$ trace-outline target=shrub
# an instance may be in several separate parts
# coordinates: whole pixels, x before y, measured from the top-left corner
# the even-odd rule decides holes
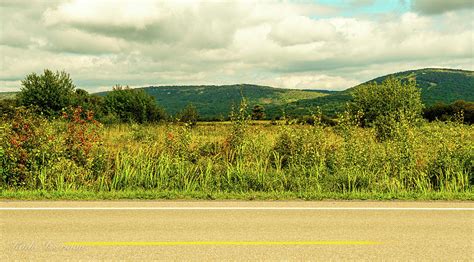
[[[197,156],[198,152],[193,151],[191,147],[191,141],[192,139],[190,131],[191,131],[189,126],[180,126],[175,130],[168,132],[166,136],[166,141],[165,141],[168,152],[171,156],[177,160],[186,161],[195,161]]]
[[[93,161],[92,152],[101,142],[100,130],[101,126],[94,118],[93,112],[89,111],[84,111],[81,107],[77,107],[69,114],[63,111],[63,118],[68,121],[65,141],[67,157],[74,161],[79,165],[86,166],[92,161]]]
[[[113,88],[113,91],[107,93],[104,103],[108,112],[115,115],[123,122],[134,122],[138,123],[157,122],[166,119],[166,114],[164,110],[156,104],[154,97],[150,96],[142,90],[130,89],[128,86],[124,87],[118,85]]]
[[[39,107],[40,111],[46,115],[51,116],[59,113],[62,109],[71,105],[75,87],[69,75],[65,71],[55,73],[45,68],[43,75],[38,75],[35,73],[29,74],[22,82],[22,87],[20,93],[18,93],[18,98],[20,105],[27,106],[34,105]]]
[[[55,120],[49,121],[43,117],[38,115],[30,109],[19,107],[11,120],[1,124],[2,132],[0,136],[0,161],[2,165],[0,171],[1,177],[0,186],[33,189],[65,189],[70,186],[78,187],[88,185],[100,175],[104,175],[107,166],[105,150],[101,145],[100,124],[93,119],[93,115],[90,111],[85,112],[80,108],[74,109],[71,114],[63,113],[64,121]]]
[[[226,138],[226,143],[232,150],[239,149],[242,145],[244,141],[246,130],[248,126],[249,116],[247,112],[248,106],[247,101],[243,96],[238,110],[236,113],[234,106],[232,108],[230,116],[230,119],[232,123],[232,127],[231,134]]]
[[[30,187],[35,187],[37,180],[37,174],[40,169],[61,154],[60,140],[56,137],[53,126],[49,125],[45,119],[33,113],[31,109],[22,108],[17,109],[13,117],[10,122],[3,124],[0,140],[2,171],[2,184],[7,186]]]
[[[255,105],[252,109],[251,119],[252,118],[254,120],[263,120],[265,117],[265,109],[264,107],[259,105]]]
[[[15,109],[17,106],[17,100],[13,99],[5,99],[1,100],[0,98],[0,118],[4,117],[5,118],[11,118],[13,117],[15,113]]]
[[[191,104],[189,104],[180,112],[179,112],[177,116],[180,122],[186,123],[192,126],[196,125],[197,122],[199,118],[199,114],[195,106]]]
[[[71,104],[73,108],[81,107],[84,111],[85,112],[89,111],[94,113],[94,118],[100,120],[102,120],[105,116],[104,107],[105,109],[104,102],[104,98],[100,96],[96,95],[91,95],[86,91],[82,89],[76,89],[74,95],[73,95]]]
[[[359,87],[353,92],[353,102],[349,105],[349,109],[354,115],[357,111],[362,113],[362,126],[372,126],[376,128],[378,138],[382,140],[393,137],[393,133],[394,125],[403,118],[410,124],[414,123],[420,118],[423,107],[421,100],[421,93],[414,81],[402,82],[396,78],[390,77],[385,80],[382,84],[373,83]]]
[[[461,113],[463,119],[458,119],[467,124],[474,124],[474,102],[468,102],[461,100],[455,102],[447,105],[442,103],[438,103],[430,107],[425,108],[423,111],[423,117],[430,121],[439,120],[441,121],[456,120]]]

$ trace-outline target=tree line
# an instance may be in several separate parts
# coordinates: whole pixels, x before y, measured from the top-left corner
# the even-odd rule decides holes
[[[77,88],[73,83],[69,74],[63,71],[54,72],[50,70],[46,69],[43,74],[38,74],[34,73],[27,75],[21,83],[22,85],[21,90],[17,95],[15,99],[8,99],[0,100],[0,113],[3,115],[12,115],[17,107],[32,107],[36,112],[49,118],[57,117],[65,110],[69,110],[80,107],[85,112],[93,112],[96,119],[104,123],[118,123],[123,122],[127,123],[131,122],[136,123],[150,123],[164,121],[168,121],[172,119],[161,106],[158,105],[153,97],[149,95],[143,90],[133,89],[127,86],[115,85],[113,89],[104,96],[90,94],[85,90]],[[191,104],[186,107],[176,116],[178,121],[182,120],[188,122],[195,123],[199,117],[198,113],[195,107]]]
[[[189,104],[175,115],[171,117],[156,101],[154,97],[139,89],[132,89],[127,86],[115,85],[111,92],[107,92],[105,96],[90,94],[85,90],[76,88],[69,74],[63,71],[52,71],[46,68],[42,74],[31,73],[21,82],[22,86],[15,99],[8,99],[0,100],[0,115],[12,115],[16,107],[21,106],[34,108],[37,112],[47,117],[57,117],[65,110],[72,110],[79,107],[85,111],[94,112],[95,118],[103,123],[150,123],[164,121],[180,121],[194,125],[200,119],[199,114],[195,106]],[[430,121],[439,120],[460,120],[471,125],[474,121],[474,102],[457,101],[450,105],[438,104],[425,108],[422,103],[420,93],[415,84],[411,82],[403,83],[395,79],[388,79],[381,84],[374,83],[363,86],[354,92],[351,103],[347,106],[352,115],[362,114],[360,121],[362,126],[371,126],[381,129],[386,128],[390,129],[393,124],[386,124],[390,122],[399,122],[404,119],[411,122],[420,116]],[[255,105],[251,110],[250,117],[255,120],[261,120],[266,119],[265,108],[260,105]],[[315,117],[311,115],[303,115],[296,119],[301,123],[315,124]],[[319,118],[326,124],[333,125],[336,121],[320,114]]]

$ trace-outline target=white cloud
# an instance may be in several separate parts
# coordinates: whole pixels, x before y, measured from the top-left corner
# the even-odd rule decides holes
[[[271,38],[283,45],[290,45],[303,44],[322,41],[325,41],[337,38],[335,27],[326,21],[322,20],[318,21],[305,16],[292,16],[284,19],[273,26],[270,35]]]
[[[374,16],[341,17],[337,15],[337,10],[331,7],[311,3],[270,1],[242,1],[224,2],[190,1],[77,1],[57,2],[50,1],[2,3],[1,12],[2,29],[0,33],[0,90],[11,90],[27,73],[42,72],[44,68],[68,71],[79,87],[92,91],[119,83],[134,86],[160,84],[213,84],[256,83],[293,88],[342,89],[377,76],[395,71],[437,66],[473,69],[473,30],[472,14],[463,9],[434,16],[428,16],[411,12],[401,14],[391,13]]]
[[[283,88],[300,89],[318,89],[337,90],[341,90],[345,87],[353,86],[361,82],[357,80],[353,79],[347,79],[342,77],[336,76],[331,76],[323,74],[300,74],[296,74],[282,75],[259,81],[259,84]]]
[[[137,3],[133,1],[113,0],[90,1],[88,0],[75,0],[77,1],[66,2],[56,7],[48,8],[44,14],[44,20],[47,25],[52,25],[65,23],[94,25],[101,26],[109,26],[130,27],[138,29],[142,29],[149,25],[153,24],[154,22],[159,21],[161,17],[168,14],[173,10],[168,10],[164,8],[160,10],[156,5],[156,1],[142,0]]]

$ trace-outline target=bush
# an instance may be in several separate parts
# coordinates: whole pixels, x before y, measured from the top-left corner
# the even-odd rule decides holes
[[[79,165],[84,166],[88,165],[92,161],[91,156],[92,150],[99,145],[101,141],[100,130],[101,126],[94,118],[93,112],[89,111],[85,111],[80,107],[74,109],[72,113],[63,112],[63,118],[68,121],[65,141],[66,151],[68,158],[74,161]]]
[[[54,128],[43,118],[37,115],[30,109],[22,108],[18,108],[15,113],[11,121],[2,125],[2,135],[0,138],[0,146],[2,153],[1,157],[2,167],[2,175],[1,179],[3,185],[22,187],[35,187],[37,180],[37,173],[53,159],[60,155],[62,150],[55,135]]]
[[[0,172],[1,176],[0,187],[7,187],[31,189],[65,189],[67,185],[85,185],[96,179],[99,175],[103,176],[106,168],[106,155],[101,143],[100,124],[95,121],[91,112],[85,112],[80,108],[75,108],[71,114],[64,113],[63,116],[66,121],[49,121],[43,117],[38,115],[31,109],[21,107],[16,110],[14,117],[9,122],[2,122],[1,127],[2,131],[0,135],[0,161],[1,165]]]
[[[460,120],[467,124],[474,124],[474,102],[468,102],[461,100],[457,101],[447,105],[442,103],[438,103],[430,107],[425,108],[423,111],[423,117],[430,121],[440,120],[438,121]],[[460,117],[463,119],[456,119]]]
[[[180,112],[179,112],[177,116],[180,122],[186,123],[191,125],[192,126],[196,125],[197,122],[199,118],[199,115],[197,110],[195,106],[191,104],[189,104]]]
[[[113,91],[106,94],[105,101],[105,106],[109,114],[114,114],[123,122],[134,122],[138,123],[157,122],[166,119],[166,114],[164,110],[156,104],[154,97],[150,96],[142,90],[130,89],[128,86],[124,87],[118,85],[113,88]]]
[[[45,68],[43,75],[38,75],[35,73],[29,74],[22,82],[22,87],[20,92],[18,95],[18,100],[20,105],[27,106],[33,105],[38,107],[41,112],[47,116],[51,116],[59,113],[62,109],[71,105],[75,87],[69,75],[65,71],[55,73]]]
[[[251,119],[252,118],[254,120],[263,120],[265,117],[265,111],[264,107],[259,105],[255,105],[252,109]]]
[[[2,99],[4,100],[0,100],[0,117],[11,118],[13,117],[15,112],[15,108],[17,107],[17,100],[13,99]]]
[[[104,98],[100,96],[96,95],[91,95],[86,91],[82,89],[76,89],[72,99],[71,105],[75,108],[81,107],[85,113],[86,112],[89,111],[94,113],[94,119],[102,120],[105,116],[104,107],[105,107],[104,102]]]
[[[250,118],[247,112],[248,106],[247,101],[243,96],[237,113],[233,107],[231,111],[230,119],[232,123],[232,129],[231,133],[226,140],[226,144],[233,150],[239,149],[243,144],[248,125],[248,122]]]
[[[421,101],[421,93],[414,81],[402,82],[396,78],[390,77],[385,80],[382,84],[373,83],[359,87],[353,92],[353,102],[348,106],[352,114],[356,114],[358,111],[362,113],[361,125],[375,127],[377,131],[377,136],[381,141],[394,136],[393,132],[395,125],[403,119],[407,121],[410,125],[414,124],[421,116],[423,105]]]

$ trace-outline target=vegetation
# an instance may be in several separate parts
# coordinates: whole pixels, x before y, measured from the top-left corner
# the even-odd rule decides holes
[[[311,114],[310,110],[319,107],[324,115],[333,118],[345,110],[345,105],[352,100],[352,93],[359,88],[374,82],[379,84],[389,77],[396,78],[403,83],[414,80],[421,91],[422,102],[428,107],[440,103],[449,104],[461,99],[468,102],[474,101],[474,73],[470,71],[446,69],[419,69],[392,74],[374,79],[362,84],[343,91],[309,90],[297,90],[276,88],[246,84],[240,85],[212,86],[165,86],[141,88],[144,92],[153,97],[162,108],[171,115],[176,116],[189,104],[193,104],[198,112],[200,120],[228,120],[231,105],[238,105],[242,95],[247,98],[250,108],[259,105],[265,108],[265,119],[278,119],[284,116],[294,118],[307,118]],[[93,100],[94,110],[98,119],[104,122],[121,121],[117,117],[100,110],[101,99],[97,97],[105,97],[110,91],[87,96]],[[11,99],[14,93],[0,93],[0,109],[2,109],[3,99]],[[90,104],[83,104],[73,103],[74,106],[79,105],[84,108],[90,109]]]
[[[264,107],[259,105],[255,105],[252,110],[252,114],[251,116],[253,120],[263,120],[265,117],[265,111]]]
[[[331,116],[343,112],[345,108],[345,104],[351,101],[353,92],[362,87],[374,82],[379,84],[390,78],[394,78],[404,83],[411,81],[415,81],[418,88],[420,89],[422,102],[428,107],[437,103],[452,103],[457,100],[474,101],[474,71],[447,69],[436,69],[426,68],[428,69],[413,70],[401,72],[379,77],[343,91],[332,93],[326,96],[308,99],[303,99],[289,103],[286,107],[287,112],[293,115],[302,115],[306,114],[306,108],[319,106],[322,110],[324,114]]]
[[[17,92],[0,92],[0,101],[6,99],[15,99],[15,98],[17,94]]]
[[[158,106],[153,98],[141,90],[131,89],[127,86],[116,85],[111,92],[108,93],[104,100],[104,102],[106,109],[110,114],[114,114],[121,122],[137,123],[157,122],[166,119],[166,114],[163,109]]]
[[[350,105],[351,115],[356,116],[360,115],[360,119],[362,126],[370,126],[374,127],[378,138],[383,140],[395,136],[398,130],[397,125],[411,125],[420,120],[423,107],[420,96],[420,91],[416,86],[415,82],[411,81],[404,83],[394,78],[387,78],[383,83],[379,84],[375,82],[360,87],[353,92],[353,100]]]
[[[90,115],[77,110],[60,120],[50,121],[23,111],[12,121],[2,123],[1,148],[2,177],[1,186],[4,190],[39,190],[69,192],[77,190],[99,192],[113,192],[125,190],[164,192],[175,192],[179,194],[218,195],[247,195],[268,193],[295,196],[354,195],[392,196],[416,194],[427,195],[440,193],[459,194],[472,200],[474,145],[474,128],[454,122],[444,123],[438,122],[406,127],[408,132],[400,132],[400,136],[380,142],[372,128],[362,128],[343,121],[335,127],[302,125],[268,124],[252,125],[244,110],[238,110],[231,125],[222,124],[198,125],[192,129],[171,124],[142,125],[136,126],[122,124],[104,127],[90,120]]]
[[[50,70],[46,69],[42,75],[34,73],[27,75],[25,79],[22,82],[22,87],[21,91],[18,95],[19,104],[25,106],[36,106],[43,114],[50,115],[56,114],[66,107],[70,105],[74,92],[75,87],[69,75],[65,71],[55,73]]]
[[[177,117],[179,121],[185,123],[189,124],[193,126],[196,125],[197,122],[199,118],[199,114],[195,106],[191,104],[188,104],[182,111],[178,113]]]
[[[460,121],[466,124],[474,124],[474,102],[467,102],[463,100],[460,100],[448,105],[442,103],[438,103],[430,107],[424,109],[423,113],[423,117],[430,121],[440,120],[441,121]]]
[[[105,121],[110,118],[110,114],[113,113],[108,113],[104,102],[104,98],[96,95],[91,95],[86,91],[82,89],[76,89],[73,98],[72,96],[71,104],[68,106],[74,108],[81,107],[85,111],[90,111],[94,112],[95,119],[100,119],[101,121]]]
[[[229,116],[230,122],[205,123],[196,121],[199,117],[197,109],[190,104],[177,115],[179,120],[188,124],[160,121],[167,118],[147,92],[118,86],[104,97],[92,96],[82,90],[74,90],[68,103],[56,116],[44,113],[54,111],[49,105],[29,107],[18,106],[14,103],[8,107],[10,114],[4,114],[0,122],[0,196],[35,196],[39,194],[54,196],[75,196],[78,191],[114,198],[129,196],[148,198],[160,197],[237,198],[303,198],[312,199],[327,198],[397,198],[474,199],[474,126],[462,124],[465,112],[469,113],[470,103],[458,102],[449,106],[456,109],[456,117],[440,121],[427,122],[420,119],[422,107],[420,92],[412,82],[389,78],[381,83],[372,83],[352,90],[353,100],[346,111],[340,114],[336,120],[327,120],[319,107],[298,121],[288,118],[270,122],[258,120],[264,110],[243,97],[238,107],[233,107]],[[106,126],[97,121],[93,110],[98,110],[102,122],[110,120]]]
[[[446,103],[452,103],[458,100],[463,99],[467,101],[474,101],[474,91],[473,87],[474,81],[474,72],[472,71],[448,69],[439,69],[433,68],[431,69],[412,70],[394,74],[387,76],[374,79],[377,83],[383,82],[385,78],[392,76],[403,82],[406,81],[415,80],[419,89],[421,90],[422,101],[428,106],[433,105],[439,102]]]
[[[14,99],[2,99],[4,100],[0,100],[0,116],[11,117],[12,117],[15,111],[15,109],[18,105],[18,100]]]
[[[314,98],[326,95],[333,92],[324,91],[304,90],[296,90],[276,88],[254,85],[242,84],[243,85],[203,86],[165,86],[141,88],[141,90],[154,97],[157,102],[171,115],[176,115],[189,104],[193,104],[200,115],[201,119],[208,120],[228,119],[232,105],[238,106],[243,95],[247,99],[250,107],[257,105],[265,107],[267,119],[281,116],[286,104],[292,102],[302,99]],[[103,92],[98,95],[105,96],[109,92]]]
[[[473,201],[472,192],[427,192],[423,193],[407,192],[382,193],[364,192],[350,192],[342,193],[330,192],[326,193],[318,192],[240,192],[236,193],[224,192],[213,192],[209,193],[197,191],[190,191],[186,192],[180,191],[146,190],[95,191],[85,190],[54,191],[41,190],[4,190],[0,192],[0,198],[4,199],[27,200],[107,200],[130,199],[150,200],[155,199],[176,199],[181,200],[185,199],[194,200],[198,199],[207,200],[224,199],[237,200],[325,200],[329,199],[340,200],[421,200],[464,200]]]

